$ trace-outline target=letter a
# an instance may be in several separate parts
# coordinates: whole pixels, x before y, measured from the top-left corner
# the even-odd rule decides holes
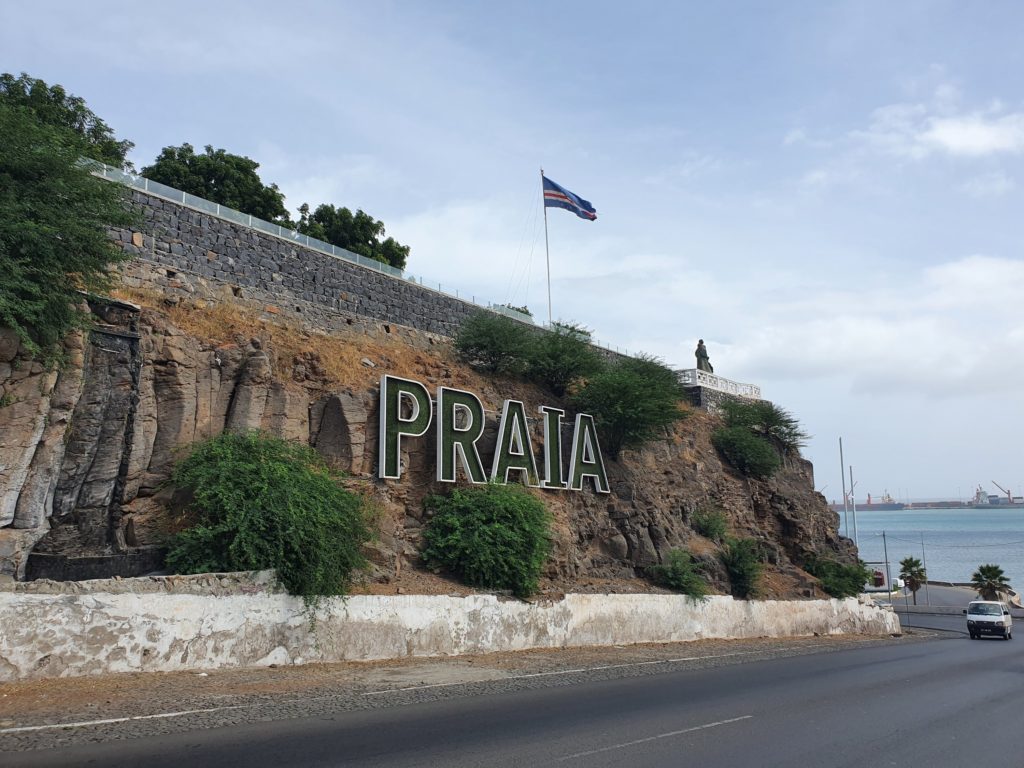
[[[594,479],[595,490],[600,493],[611,493],[599,444],[593,417],[587,414],[577,414],[575,424],[570,462],[570,476],[569,489],[574,490],[582,490],[584,477],[590,477]]]
[[[506,399],[504,403],[492,467],[491,478],[499,483],[507,484],[509,472],[516,471],[523,475],[526,484],[532,487],[539,487],[538,473],[529,433],[524,404],[520,401]]]

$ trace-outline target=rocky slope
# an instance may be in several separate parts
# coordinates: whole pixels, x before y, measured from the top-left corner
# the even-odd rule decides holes
[[[84,578],[141,573],[159,568],[166,537],[179,525],[169,505],[174,490],[165,485],[174,462],[190,444],[226,430],[258,429],[308,443],[351,475],[353,484],[374,495],[381,510],[380,537],[369,553],[374,566],[366,590],[451,591],[454,585],[419,570],[416,553],[423,521],[422,497],[435,490],[432,439],[410,440],[402,481],[375,480],[377,383],[382,372],[470,390],[483,399],[492,432],[502,400],[515,396],[534,414],[537,405],[558,403],[552,395],[526,383],[483,377],[455,361],[443,339],[391,326],[327,335],[296,326],[269,307],[259,312],[225,304],[188,303],[137,293],[128,296],[148,308],[126,301],[94,302],[97,325],[89,334],[68,339],[65,364],[58,373],[26,361],[14,337],[0,330],[0,572],[22,578]],[[647,590],[644,569],[662,561],[672,547],[687,547],[703,559],[719,591],[727,586],[711,544],[693,532],[689,519],[700,508],[723,509],[735,534],[759,538],[769,559],[766,595],[812,595],[815,581],[798,567],[811,552],[849,558],[854,554],[837,532],[838,518],[813,489],[812,466],[796,457],[770,482],[751,481],[724,467],[709,441],[716,417],[693,409],[685,420],[640,451],[626,451],[619,462],[607,461],[612,494],[543,492],[555,520],[555,548],[544,583],[545,591]]]

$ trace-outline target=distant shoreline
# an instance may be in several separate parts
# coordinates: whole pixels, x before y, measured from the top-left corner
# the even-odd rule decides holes
[[[1011,504],[1007,503],[976,505],[964,502],[944,501],[937,502],[914,502],[902,503],[898,502],[886,503],[856,504],[856,511],[860,512],[867,511],[923,511],[927,510],[938,511],[983,511],[1024,509],[1024,504],[1017,503]],[[843,504],[830,503],[829,508],[835,512],[853,511],[855,507],[851,506],[844,508]]]

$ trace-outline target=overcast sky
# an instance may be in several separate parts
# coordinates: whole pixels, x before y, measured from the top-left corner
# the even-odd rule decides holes
[[[841,435],[860,492],[916,498],[969,496],[978,482],[995,494],[991,480],[1024,493],[1021,432],[1024,425],[1024,271],[1021,204],[1024,179],[1024,5],[1012,2],[573,3],[519,2],[128,3],[94,1],[7,3],[0,6],[0,71],[28,72],[83,97],[118,133],[137,143],[131,159],[141,168],[169,144],[211,145],[258,160],[263,181],[278,183],[293,211],[303,202],[360,207],[386,223],[389,234],[412,247],[408,272],[479,299],[528,305],[538,317],[547,317],[539,170],[596,205],[596,223],[553,208],[549,213],[554,317],[586,324],[604,342],[660,356],[675,367],[693,367],[696,340],[704,337],[717,373],[761,386],[764,396],[795,413],[813,436],[806,452],[827,498],[841,498],[838,441]]]

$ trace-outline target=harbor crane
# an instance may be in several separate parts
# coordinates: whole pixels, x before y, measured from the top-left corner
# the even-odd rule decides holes
[[[992,483],[1004,493],[1006,494],[1008,503],[1013,505],[1013,498],[1011,492],[1004,488],[993,480]]]

